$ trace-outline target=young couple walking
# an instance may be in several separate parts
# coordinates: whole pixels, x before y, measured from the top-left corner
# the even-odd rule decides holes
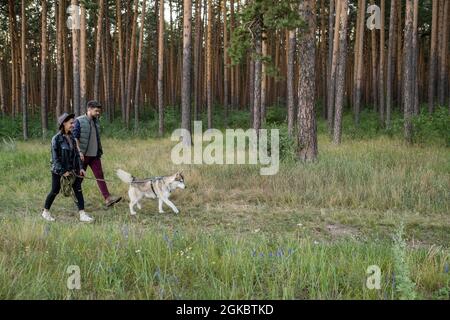
[[[51,147],[51,163],[52,185],[51,190],[45,201],[42,217],[49,222],[55,220],[49,212],[53,202],[61,189],[61,183],[66,178],[70,181],[76,201],[79,212],[79,219],[83,222],[92,222],[93,218],[88,215],[84,210],[84,199],[82,191],[82,182],[88,166],[90,167],[96,179],[99,188],[105,201],[105,205],[109,207],[119,202],[123,198],[112,196],[109,192],[104,177],[101,160],[101,157],[103,153],[100,136],[98,119],[101,112],[101,104],[96,101],[89,101],[87,104],[87,110],[86,114],[76,118],[74,114],[63,113],[58,119],[59,132],[52,138]]]

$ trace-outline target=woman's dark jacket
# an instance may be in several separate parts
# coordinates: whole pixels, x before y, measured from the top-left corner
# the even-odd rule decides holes
[[[61,175],[68,171],[74,171],[78,174],[83,167],[80,158],[77,148],[75,139],[71,133],[69,136],[72,142],[72,147],[62,133],[58,132],[52,139],[51,146],[51,153],[52,157],[51,162],[51,171],[56,174]]]

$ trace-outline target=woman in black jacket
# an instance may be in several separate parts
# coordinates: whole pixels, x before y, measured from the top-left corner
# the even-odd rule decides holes
[[[71,132],[73,129],[75,115],[65,113],[58,118],[59,131],[52,139],[51,147],[52,161],[51,160],[52,165],[51,169],[52,175],[52,188],[46,199],[42,216],[46,221],[53,221],[55,220],[51,215],[49,211],[52,204],[57,195],[60,191],[61,187],[61,182],[62,176],[67,177],[74,174],[84,177],[85,173],[80,159],[75,140]],[[84,212],[84,200],[81,187],[82,178],[76,177],[72,186],[77,202],[80,221],[85,222],[91,222],[94,220]]]

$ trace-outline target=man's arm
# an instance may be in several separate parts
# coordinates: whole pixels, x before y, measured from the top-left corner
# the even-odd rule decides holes
[[[79,140],[80,138],[80,134],[81,128],[80,123],[78,119],[76,119],[74,125],[73,135],[75,139],[77,148],[82,163],[83,161],[84,163],[84,155],[81,151],[80,148],[80,144]]]

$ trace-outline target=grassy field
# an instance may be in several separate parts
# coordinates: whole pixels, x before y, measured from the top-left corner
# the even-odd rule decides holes
[[[220,166],[192,165],[174,166],[170,160],[170,152],[174,143],[169,138],[155,139],[144,130],[123,138],[124,132],[110,127],[104,128],[104,170],[112,193],[126,197],[124,201],[108,211],[103,207],[100,193],[94,181],[86,180],[83,184],[87,212],[95,216],[95,223],[88,225],[78,223],[75,206],[71,199],[58,196],[51,211],[58,221],[47,224],[40,216],[45,197],[50,188],[49,141],[37,139],[26,142],[3,140],[0,144],[0,279],[0,299],[267,299],[411,299],[416,298],[449,299],[450,285],[450,153],[445,144],[419,143],[412,147],[404,146],[400,136],[367,130],[351,128],[351,119],[346,118],[344,143],[339,147],[331,144],[325,134],[324,122],[319,123],[319,162],[306,165],[292,161],[292,145],[282,141],[283,161],[276,176],[259,176],[259,166],[238,165]],[[139,176],[165,175],[183,169],[188,188],[174,193],[173,200],[181,212],[176,216],[167,207],[164,214],[158,213],[157,202],[146,200],[135,218],[129,216],[126,186],[113,175],[118,167]],[[375,264],[381,269],[381,289],[367,289],[367,268]],[[68,266],[79,265],[81,277],[81,290],[68,290]]]

